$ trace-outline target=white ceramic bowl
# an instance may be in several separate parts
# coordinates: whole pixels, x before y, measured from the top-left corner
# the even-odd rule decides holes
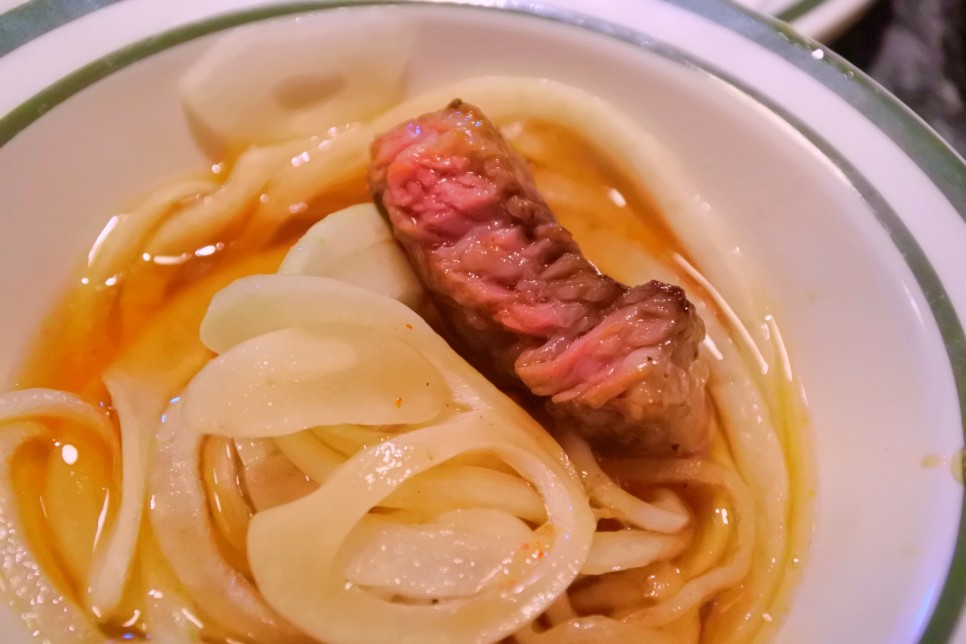
[[[966,170],[962,161],[908,110],[831,53],[728,4],[690,0],[610,0],[591,7],[575,0],[560,0],[554,8],[525,4],[492,8],[457,6],[337,7],[323,3],[261,6],[254,0],[173,1],[126,0],[39,35],[17,24],[20,45],[0,59],[0,195],[4,203],[0,219],[0,376],[8,378],[51,301],[111,213],[162,183],[206,162],[189,137],[175,87],[181,72],[226,29],[312,15],[350,30],[367,14],[390,11],[419,25],[411,82],[416,90],[482,72],[544,76],[582,87],[616,104],[654,134],[682,163],[695,200],[733,229],[782,323],[791,357],[808,394],[817,468],[818,511],[810,561],[778,640],[790,642],[941,642],[950,638],[966,593],[966,532],[962,530],[963,490],[948,466],[925,468],[924,457],[951,459],[963,445],[963,403],[966,398],[966,344],[961,321],[966,314]],[[1,613],[0,630],[6,643],[27,637],[15,615]]]
[[[738,4],[765,14],[769,14],[788,22],[801,34],[825,42],[845,32],[876,0],[735,0]],[[74,18],[78,15],[111,4],[117,0],[88,0],[83,3],[73,3],[69,0],[59,0],[55,5],[57,10],[51,11],[51,3],[32,3],[27,0],[0,0],[0,14],[17,9],[19,14],[17,22],[48,24]],[[32,34],[36,31],[31,28],[20,33]],[[19,40],[19,34],[11,34],[12,39]]]

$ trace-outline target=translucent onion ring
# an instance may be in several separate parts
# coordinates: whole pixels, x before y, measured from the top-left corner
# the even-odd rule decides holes
[[[18,449],[30,440],[45,435],[45,428],[41,423],[33,421],[4,422],[5,426],[0,434],[0,479],[4,484],[0,486],[0,579],[0,589],[8,598],[9,605],[18,611],[25,624],[37,638],[49,641],[49,635],[55,635],[58,642],[95,642],[99,634],[89,621],[82,608],[63,593],[51,577],[46,573],[29,547],[26,528],[18,507],[18,491],[13,487],[12,461]],[[80,408],[70,405],[61,412],[76,413]],[[21,391],[0,397],[1,401]],[[16,405],[8,405],[6,409],[14,409]]]
[[[582,490],[554,457],[540,448],[529,436],[490,411],[480,411],[453,422],[414,431],[356,453],[315,492],[297,501],[255,515],[248,536],[250,566],[263,597],[283,616],[309,634],[324,641],[359,642],[365,644],[498,641],[542,613],[573,581],[588,555],[596,523]],[[494,453],[534,484],[544,500],[551,529],[550,544],[543,556],[510,586],[496,582],[471,599],[448,601],[433,605],[406,605],[389,603],[347,583],[336,566],[340,546],[357,523],[384,498],[411,477],[470,450]]]

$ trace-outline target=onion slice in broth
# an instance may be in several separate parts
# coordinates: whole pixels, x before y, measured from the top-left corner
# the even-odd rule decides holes
[[[541,613],[575,579],[589,551],[595,523],[582,491],[553,457],[547,454],[529,437],[489,410],[470,414],[451,423],[418,429],[357,453],[315,492],[298,501],[257,514],[252,521],[248,537],[250,565],[258,585],[269,604],[304,631],[321,640],[347,642],[453,642],[492,641],[509,634]],[[544,527],[546,543],[535,555],[510,562],[500,580],[469,599],[453,599],[430,605],[392,603],[352,585],[335,564],[343,543],[372,507],[413,476],[464,453],[485,451],[499,456],[536,486],[546,504],[548,520]],[[357,625],[364,621],[368,627],[361,632]]]

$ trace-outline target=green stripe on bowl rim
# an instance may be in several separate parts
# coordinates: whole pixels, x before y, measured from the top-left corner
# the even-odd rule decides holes
[[[24,4],[14,7],[0,15],[0,58],[8,53],[45,33],[92,12],[120,1],[121,0],[31,0]]]
[[[824,3],[827,0],[803,0],[790,7],[778,13],[777,17],[781,20],[789,22],[802,17]]]
[[[916,115],[852,65],[826,48],[796,34],[785,24],[731,4],[701,0],[662,0],[709,19],[759,44],[812,76],[849,103],[895,142],[926,174],[966,223],[966,163]],[[491,11],[509,11],[585,28],[639,46],[722,80],[776,114],[801,133],[849,178],[898,248],[923,291],[944,342],[957,390],[966,437],[966,340],[961,323],[934,268],[902,220],[869,182],[828,143],[783,109],[722,71],[638,32],[599,19],[553,7],[513,2],[498,8],[437,1],[436,5]],[[0,147],[55,106],[108,75],[156,53],[190,40],[243,24],[296,13],[354,6],[421,4],[416,0],[310,0],[294,4],[277,4],[226,14],[181,26],[121,48],[60,79],[0,119]],[[964,494],[956,547],[943,589],[919,642],[923,644],[949,642],[966,598],[966,498]],[[35,0],[20,7],[35,12],[34,5],[69,5],[68,0]],[[87,0],[88,13],[118,0]],[[5,24],[18,8],[0,16],[0,37],[6,38]],[[819,0],[805,0],[802,4],[819,4]]]
[[[45,33],[92,12],[119,2],[121,0],[30,0],[23,4],[12,8],[0,15],[0,58],[8,53]],[[802,0],[776,14],[779,20],[791,22],[804,16],[825,3],[828,0]]]

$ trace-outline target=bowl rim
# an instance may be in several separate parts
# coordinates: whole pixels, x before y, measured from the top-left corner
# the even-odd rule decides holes
[[[47,86],[0,118],[0,148],[51,109],[87,87],[128,66],[167,49],[210,34],[246,24],[301,13],[353,7],[384,6],[430,6],[510,12],[574,26],[635,45],[727,83],[793,127],[842,172],[889,235],[922,290],[943,341],[957,393],[963,435],[966,440],[966,336],[963,325],[935,268],[908,227],[876,187],[831,144],[796,116],[737,77],[674,46],[633,29],[565,8],[520,0],[435,0],[429,4],[420,0],[303,0],[242,8],[190,21],[129,44],[78,68]],[[767,49],[812,77],[864,115],[913,161],[966,223],[966,162],[915,113],[853,65],[829,49],[799,34],[786,24],[737,5],[713,0],[660,0],[710,20]],[[116,3],[121,0],[90,0],[80,5],[67,0],[34,0],[0,16],[0,58],[22,45],[77,18]],[[964,492],[955,546],[942,588],[919,640],[923,644],[951,641],[966,600],[966,496]]]
[[[831,0],[799,0],[775,15],[779,19],[786,22],[790,22],[795,19],[803,16],[818,7],[830,1]]]
[[[16,48],[45,33],[85,15],[116,3],[121,0],[87,0],[82,3],[70,0],[29,0],[23,4],[15,6],[0,14],[0,57]],[[876,0],[791,0],[779,11],[774,14],[775,18],[790,23],[814,19],[814,24],[809,24],[803,31],[811,37],[824,39],[828,35],[839,33],[850,24]]]

